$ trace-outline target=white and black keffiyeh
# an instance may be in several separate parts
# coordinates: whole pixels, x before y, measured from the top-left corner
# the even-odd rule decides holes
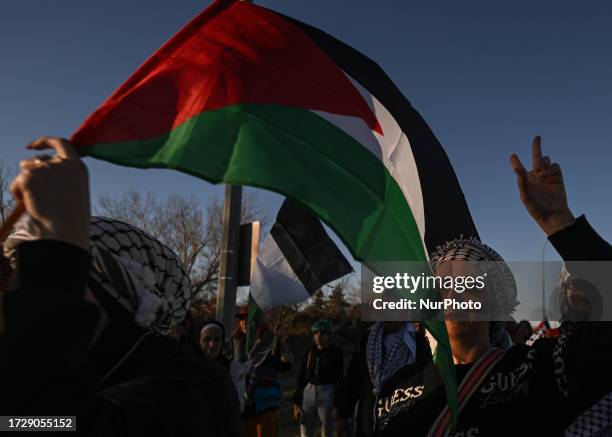
[[[492,278],[493,292],[496,313],[491,315],[493,322],[491,322],[491,344],[506,350],[513,344],[505,328],[505,322],[514,311],[519,302],[517,298],[517,288],[514,275],[502,257],[493,249],[476,238],[458,238],[448,242],[437,248],[430,258],[431,262],[431,267],[434,272],[438,266],[447,261],[464,261],[476,263],[482,262],[486,264],[479,266],[487,269],[488,278]]]
[[[124,307],[133,314],[136,324],[152,332],[165,335],[184,320],[190,308],[192,293],[190,281],[175,253],[156,239],[138,228],[114,219],[92,216],[90,228],[90,246],[93,267],[89,276]],[[16,249],[21,242],[35,240],[31,219],[26,215],[17,224],[14,231],[5,244],[5,254],[14,264],[16,260]]]
[[[180,261],[175,253],[156,239],[138,228],[113,219],[98,217],[92,217],[90,229],[90,241],[94,268],[91,277],[135,316],[135,322],[140,326],[161,334],[167,334],[184,320],[190,308],[192,295],[190,279],[183,269]]]
[[[612,392],[596,403],[590,408],[578,416],[568,428],[565,432],[565,436],[570,437],[600,437],[612,435]]]
[[[565,437],[600,437],[612,435],[612,393],[609,393],[575,418],[571,425],[565,430]],[[566,296],[572,277],[564,264],[561,271],[558,286],[561,295],[562,309],[561,307],[562,314],[567,314],[567,307]],[[572,323],[564,321],[565,325]],[[563,328],[568,329],[567,326],[562,326]]]
[[[416,357],[415,325],[410,322],[405,322],[401,329],[397,332],[389,349],[385,351],[385,334],[382,322],[377,322],[371,328],[368,337],[366,351],[368,368],[373,387],[374,395],[377,397],[383,383],[387,380],[401,368],[414,362]]]

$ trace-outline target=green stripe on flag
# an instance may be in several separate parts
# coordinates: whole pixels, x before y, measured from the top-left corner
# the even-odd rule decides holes
[[[437,368],[444,383],[446,396],[451,414],[453,427],[457,424],[458,416],[457,381],[452,352],[450,348],[450,342],[444,321],[427,321],[426,326],[429,331],[437,341],[437,345],[433,360]]]
[[[425,253],[418,229],[409,206],[400,188],[379,159],[353,138],[315,113],[304,109],[272,105],[234,105],[215,111],[205,112],[190,119],[165,135],[148,140],[90,146],[84,150],[89,155],[118,164],[144,168],[173,168],[215,183],[223,182],[265,188],[297,199],[328,223],[345,243],[358,261],[425,261]]]

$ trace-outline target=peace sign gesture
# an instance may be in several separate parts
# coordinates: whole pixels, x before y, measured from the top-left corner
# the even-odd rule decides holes
[[[542,156],[541,143],[541,137],[535,136],[532,145],[532,170],[527,171],[515,153],[510,158],[512,169],[516,172],[521,200],[529,213],[546,234],[550,235],[573,223],[575,219],[568,206],[566,193],[560,166],[556,163],[551,163],[549,156]]]

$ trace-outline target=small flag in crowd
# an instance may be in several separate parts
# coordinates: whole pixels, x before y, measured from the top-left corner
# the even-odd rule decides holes
[[[351,265],[328,235],[317,217],[296,202],[286,198],[279,211],[276,220],[264,242],[257,258],[251,282],[250,292],[260,308],[266,310],[275,306],[295,304],[308,299],[312,294],[323,286],[351,272]]]

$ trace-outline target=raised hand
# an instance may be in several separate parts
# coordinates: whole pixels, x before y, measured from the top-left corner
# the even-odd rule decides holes
[[[512,168],[516,174],[521,200],[529,213],[546,234],[550,235],[573,223],[575,219],[568,206],[566,193],[560,166],[556,163],[551,163],[549,156],[542,156],[541,143],[541,137],[535,136],[532,145],[532,170],[527,171],[515,153],[510,158]]]
[[[21,171],[11,184],[11,193],[21,202],[36,224],[41,238],[61,240],[89,250],[88,228],[90,220],[90,205],[87,169],[81,160],[79,154],[67,140],[53,137],[42,137],[29,144],[27,148],[35,150],[53,149],[57,153],[53,157],[44,155],[24,160],[20,163]]]

